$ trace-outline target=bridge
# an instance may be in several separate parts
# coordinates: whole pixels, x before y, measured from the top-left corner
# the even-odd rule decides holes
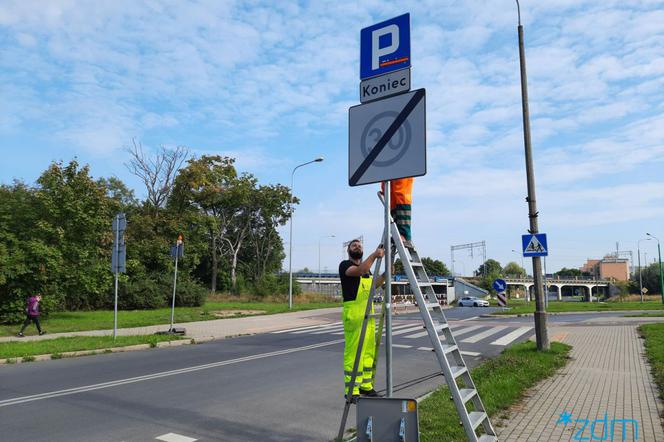
[[[572,278],[546,278],[546,284],[549,288],[553,286],[556,290],[556,295],[558,300],[562,300],[562,287],[571,286],[584,289],[584,299],[592,303],[593,298],[597,299],[599,293],[599,289],[602,288],[603,294],[607,296],[611,281],[607,280],[586,279]],[[505,278],[507,286],[519,286],[523,287],[528,299],[531,300],[534,284],[534,278]],[[592,289],[595,289],[594,294]]]

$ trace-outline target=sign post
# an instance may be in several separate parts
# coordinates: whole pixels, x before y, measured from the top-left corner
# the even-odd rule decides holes
[[[507,285],[505,280],[499,278],[494,280],[492,286],[496,290],[498,303],[501,307],[505,307],[507,305],[506,296],[506,291]]]
[[[389,398],[393,394],[392,371],[392,311],[391,294],[392,262],[390,196],[391,180],[426,175],[426,144],[425,89],[410,91],[410,67],[411,63],[410,46],[410,14],[405,14],[365,28],[361,30],[360,67],[360,105],[349,108],[349,186],[355,186],[384,182],[385,266],[386,285],[385,294],[386,390]]]
[[[114,324],[113,337],[115,341],[117,336],[118,308],[118,285],[119,273],[123,273],[126,272],[126,246],[124,236],[124,232],[126,229],[127,221],[124,213],[118,213],[113,221],[112,228],[114,235],[114,241],[112,257],[111,269],[114,274]]]
[[[178,263],[178,258],[183,257],[184,249],[183,239],[182,235],[179,235],[177,240],[176,245],[171,248],[171,256],[175,258],[173,290],[172,301],[171,322],[169,332],[172,333],[174,332],[174,312],[176,292],[177,281]]]

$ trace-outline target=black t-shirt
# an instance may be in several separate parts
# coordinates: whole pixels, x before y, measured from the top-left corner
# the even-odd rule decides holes
[[[349,260],[345,260],[340,263],[339,268],[339,272],[342,290],[343,300],[344,302],[348,301],[352,301],[356,299],[358,290],[360,283],[360,277],[352,277],[346,275],[346,271],[351,267],[357,265]]]

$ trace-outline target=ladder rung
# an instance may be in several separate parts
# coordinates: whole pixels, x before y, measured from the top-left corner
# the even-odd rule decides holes
[[[452,366],[450,367],[453,377],[455,379],[467,372],[467,367],[461,366]]]
[[[431,286],[431,282],[429,281],[417,281],[418,286],[421,287],[427,287]]]
[[[440,304],[436,303],[428,303],[424,305],[427,309],[440,308]]]
[[[489,435],[483,435],[479,437],[478,441],[481,442],[497,442],[498,440],[499,439],[495,436]]]
[[[416,267],[423,267],[423,264],[421,262],[417,261],[412,261],[410,262],[411,266]]]
[[[443,351],[446,354],[448,354],[456,350],[458,350],[458,346],[456,345],[445,344],[443,345],[441,344]]]
[[[487,413],[483,412],[474,411],[469,413],[469,419],[471,423],[473,430],[477,429],[477,428],[487,417]]]
[[[477,391],[474,389],[460,389],[459,391],[463,403],[465,404],[477,394]]]
[[[370,314],[366,316],[369,318],[379,318],[381,317],[381,313],[373,313],[375,314]]]

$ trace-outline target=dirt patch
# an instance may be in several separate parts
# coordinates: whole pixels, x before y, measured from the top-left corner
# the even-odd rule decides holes
[[[243,316],[258,315],[264,314],[267,312],[263,310],[217,310],[209,312],[216,317],[221,318],[230,318]]]

